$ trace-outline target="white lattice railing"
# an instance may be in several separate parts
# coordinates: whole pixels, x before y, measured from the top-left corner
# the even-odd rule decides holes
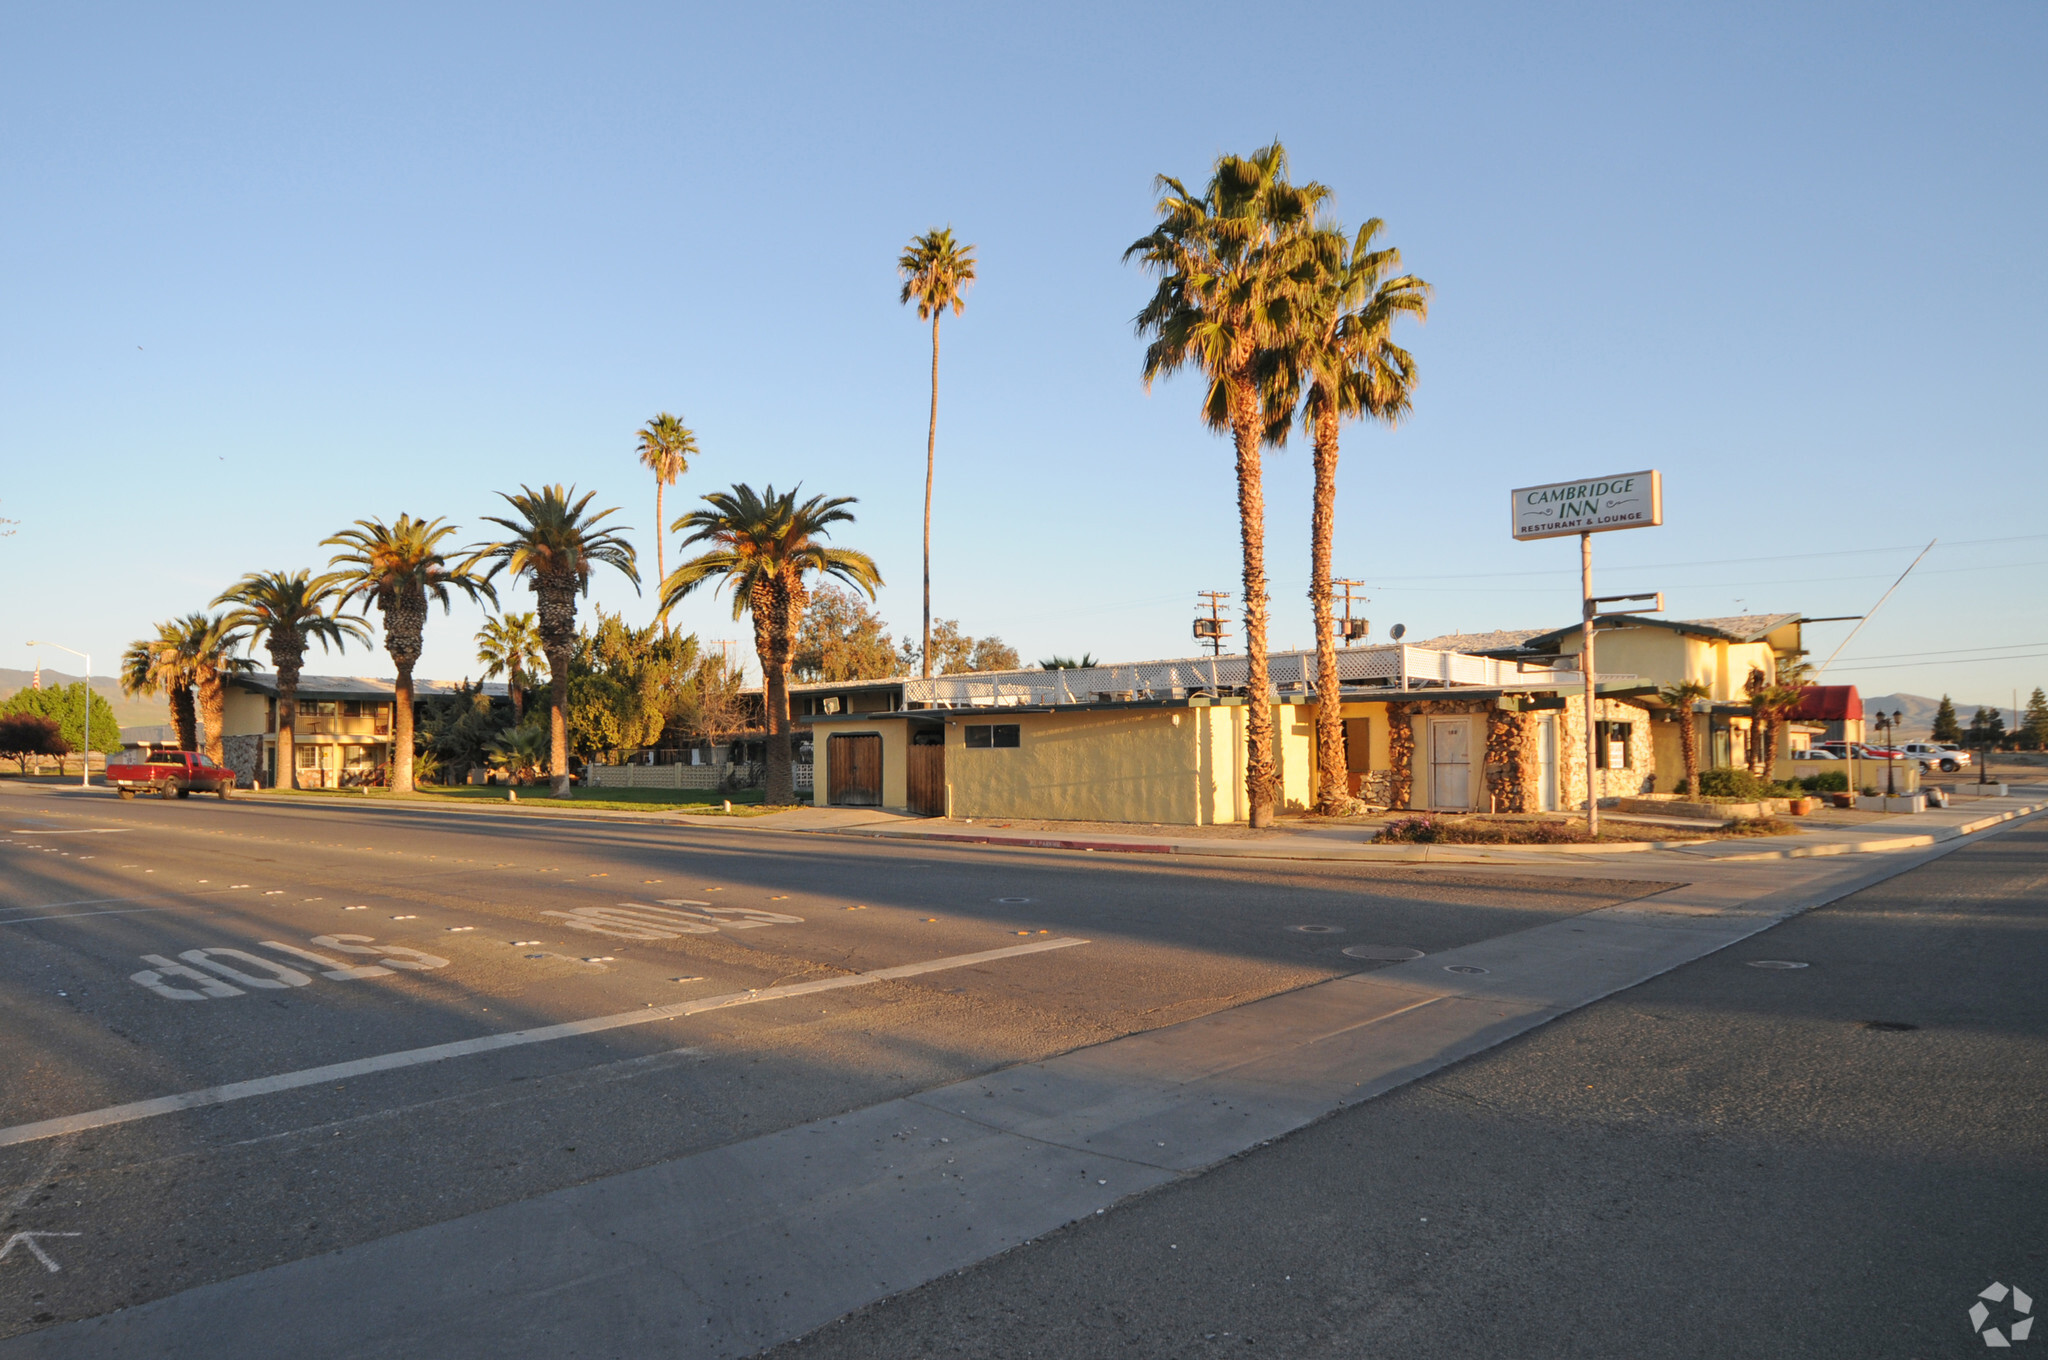
[[[1041,706],[1153,699],[1182,699],[1194,694],[1240,693],[1248,681],[1249,661],[1240,655],[1053,670],[985,672],[904,680],[904,703],[911,707],[982,707]],[[1397,644],[1338,650],[1339,675],[1343,685],[1406,688],[1450,685],[1544,689],[1583,683],[1579,672]],[[1269,679],[1277,695],[1315,692],[1316,658],[1313,650],[1270,654]]]

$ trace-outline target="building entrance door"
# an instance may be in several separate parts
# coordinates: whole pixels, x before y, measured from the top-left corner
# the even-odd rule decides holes
[[[1557,811],[1559,806],[1558,769],[1558,725],[1555,715],[1546,715],[1537,721],[1537,799],[1539,809],[1546,812]]]
[[[882,785],[882,740],[879,734],[835,735],[828,740],[828,804],[838,806],[880,806]]]
[[[1438,809],[1465,810],[1471,808],[1471,723],[1468,718],[1430,719],[1428,725],[1431,806]]]

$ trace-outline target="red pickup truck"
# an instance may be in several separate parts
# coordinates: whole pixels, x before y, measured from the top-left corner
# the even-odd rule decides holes
[[[192,792],[213,792],[223,799],[229,798],[236,782],[234,771],[211,763],[204,754],[190,751],[162,750],[130,755],[126,762],[109,764],[106,770],[106,782],[115,788],[122,799],[131,799],[139,792],[148,792],[165,799],[189,797]]]

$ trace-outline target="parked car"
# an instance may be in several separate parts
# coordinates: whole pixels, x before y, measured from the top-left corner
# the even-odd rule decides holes
[[[1932,743],[1910,742],[1902,744],[1901,751],[1904,756],[1918,760],[1923,768],[1934,769],[1944,773],[1954,773],[1970,765],[1972,756],[1966,751],[1946,743]]]
[[[1845,759],[1839,752],[1821,748],[1815,748],[1807,750],[1791,752],[1791,759],[1798,761],[1802,760],[1817,761],[1835,761]]]
[[[155,750],[129,753],[122,760],[107,767],[105,778],[122,799],[132,799],[139,792],[148,792],[165,799],[189,797],[192,792],[212,792],[225,801],[235,787],[236,776],[233,771],[214,764],[201,752],[174,750]]]

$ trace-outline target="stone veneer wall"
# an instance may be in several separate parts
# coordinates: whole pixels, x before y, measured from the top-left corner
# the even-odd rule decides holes
[[[223,757],[226,767],[235,771],[237,788],[255,788],[264,744],[264,736],[259,735],[229,735],[222,738]]]

